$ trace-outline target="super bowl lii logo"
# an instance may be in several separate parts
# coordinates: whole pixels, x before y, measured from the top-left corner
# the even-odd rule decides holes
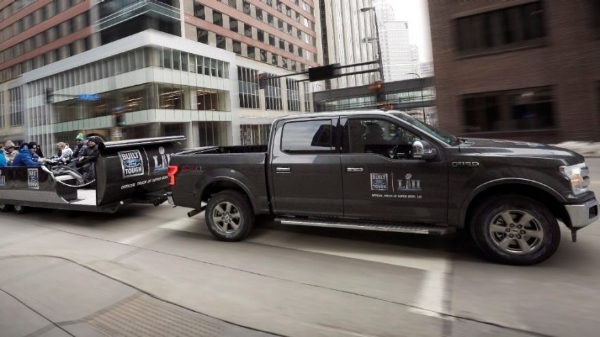
[[[153,155],[154,165],[154,170],[153,170],[155,173],[160,172],[165,172],[167,171],[170,160],[170,154],[166,154],[165,148],[161,146],[158,150],[159,152],[159,156],[155,155],[154,157]],[[159,158],[160,160],[160,166],[159,163]]]
[[[402,179],[398,180],[398,191],[406,191],[419,192],[422,190],[421,187],[421,181],[419,180],[413,179],[412,175],[413,174],[410,173],[406,174],[405,179]]]

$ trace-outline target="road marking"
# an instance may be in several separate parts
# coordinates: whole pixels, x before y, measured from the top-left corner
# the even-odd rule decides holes
[[[338,238],[322,237],[270,229],[257,229],[254,234],[244,241],[265,245],[336,256],[417,269],[425,271],[425,277],[421,284],[420,290],[416,297],[415,306],[423,309],[409,309],[410,312],[437,318],[446,318],[441,313],[447,313],[445,306],[446,282],[450,267],[450,262],[442,253],[416,248],[411,248]],[[172,221],[160,226],[160,228],[194,233],[198,234],[211,235],[202,220],[185,218]]]

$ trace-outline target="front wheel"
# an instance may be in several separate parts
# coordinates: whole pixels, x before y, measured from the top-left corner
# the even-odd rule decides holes
[[[205,218],[209,231],[218,239],[224,241],[240,241],[247,237],[252,229],[254,221],[254,213],[248,200],[243,194],[233,191],[223,191],[212,196],[208,202],[205,212]]]
[[[26,207],[21,205],[14,205],[13,208],[16,214],[22,214],[26,213]]]
[[[539,263],[547,259],[555,253],[560,243],[561,233],[557,220],[551,212],[542,204],[528,197],[516,195],[503,195],[489,198],[481,203],[476,210],[471,220],[470,226],[472,237],[485,256],[494,261],[507,264],[522,265],[531,265]]]
[[[7,212],[11,210],[11,206],[3,203],[0,203],[0,212]]]

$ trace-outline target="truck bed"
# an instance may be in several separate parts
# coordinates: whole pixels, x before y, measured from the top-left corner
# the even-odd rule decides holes
[[[256,146],[232,146],[220,147],[216,146],[193,149],[176,154],[171,157],[170,165],[178,166],[177,183],[171,188],[176,199],[175,203],[180,206],[199,209],[202,196],[210,193],[210,186],[214,184],[238,184],[238,186],[245,186],[248,195],[253,204],[257,214],[269,212],[268,202],[266,173],[267,145],[262,145]],[[215,177],[227,177],[227,180],[220,180]]]

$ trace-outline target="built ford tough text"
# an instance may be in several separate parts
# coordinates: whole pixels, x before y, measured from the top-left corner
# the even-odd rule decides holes
[[[252,231],[255,215],[271,215],[284,225],[295,225],[428,234],[446,234],[461,229],[468,230],[476,244],[488,258],[501,263],[528,265],[544,261],[556,252],[560,242],[559,220],[570,229],[574,242],[578,230],[598,219],[598,205],[594,193],[588,190],[590,180],[583,156],[571,151],[536,143],[482,139],[464,139],[448,135],[403,113],[396,112],[369,111],[314,114],[282,118],[273,123],[268,146],[253,146],[207,147],[179,153],[171,157],[169,171],[171,190],[167,195],[171,204],[195,209],[187,214],[191,216],[204,211],[208,228],[216,238],[226,241],[240,241]]]

